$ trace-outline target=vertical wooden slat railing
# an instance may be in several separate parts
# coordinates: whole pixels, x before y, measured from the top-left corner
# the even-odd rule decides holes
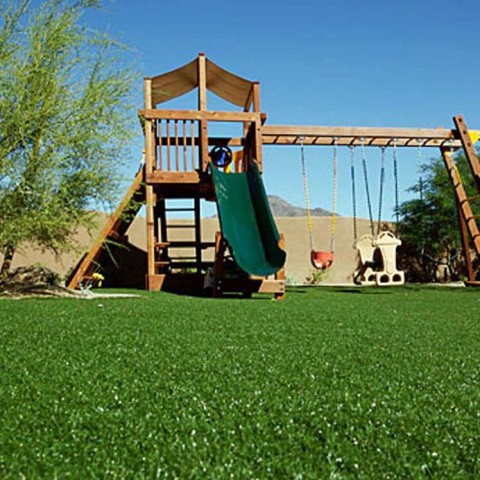
[[[178,120],[174,120],[174,132],[175,138],[174,136],[175,150],[175,168],[177,172],[180,170],[179,153],[179,133]]]
[[[187,146],[186,127],[186,120],[182,120],[182,129],[183,137],[182,135],[183,141],[183,170],[187,172]]]
[[[197,165],[196,162],[196,158],[195,131],[195,123],[192,119],[190,122],[190,141],[191,151],[192,167],[192,171],[199,167]]]
[[[163,170],[163,140],[162,121],[158,119],[158,126],[157,130],[158,140],[158,158],[157,167],[161,170]]]
[[[167,171],[171,171],[171,138],[170,125],[170,121],[166,119],[166,133],[167,137],[166,141],[167,157]]]
[[[199,168],[196,152],[199,142],[195,132],[196,124],[200,129],[201,122],[187,118],[174,120],[166,119],[157,119],[155,122],[154,136],[155,150],[155,157],[152,168],[171,172],[193,172]]]

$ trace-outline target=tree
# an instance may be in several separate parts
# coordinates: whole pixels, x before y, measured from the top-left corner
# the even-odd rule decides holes
[[[458,278],[464,266],[459,252],[461,245],[457,209],[453,188],[449,176],[442,159],[434,159],[421,166],[421,175],[416,183],[408,190],[415,194],[415,198],[404,202],[399,207],[400,222],[398,226],[398,232],[402,239],[401,256],[400,261],[408,271],[411,280],[424,282],[436,280],[439,265],[444,264],[448,271],[449,277],[454,279]],[[469,196],[473,196],[475,188],[465,155],[457,155],[456,164]]]
[[[111,203],[117,187],[126,145],[133,134],[131,94],[134,77],[132,69],[122,64],[122,47],[109,37],[89,30],[81,22],[84,12],[100,6],[100,0],[45,0],[40,7],[34,8],[30,0],[0,0],[0,248],[3,255],[0,278],[7,274],[14,255],[21,244],[28,241],[56,252],[69,249],[73,234],[81,224],[89,228],[93,225],[92,206]]]

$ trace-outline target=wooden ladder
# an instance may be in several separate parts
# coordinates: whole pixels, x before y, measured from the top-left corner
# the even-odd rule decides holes
[[[155,245],[155,264],[156,274],[167,273],[173,268],[195,269],[199,273],[203,266],[202,255],[202,251],[207,248],[214,246],[214,242],[201,242],[201,229],[200,198],[193,198],[193,207],[168,207],[165,199],[161,199],[157,204],[157,208],[156,217],[160,220],[160,224],[155,233],[156,242]],[[185,223],[181,222],[171,223],[167,214],[171,212],[185,213],[188,212],[193,214],[192,223]],[[192,238],[185,240],[171,240],[171,231],[172,229],[193,230]],[[194,255],[190,256],[173,256],[170,249],[183,249],[194,250]]]
[[[480,257],[480,231],[477,222],[478,215],[474,215],[471,206],[470,201],[480,198],[480,162],[471,139],[463,116],[459,115],[454,117],[454,122],[466,156],[479,196],[468,197],[460,174],[453,158],[453,151],[447,147],[441,147],[442,156],[453,186],[458,210],[462,244],[466,261],[469,281],[473,283],[475,279],[470,251],[469,236],[476,254]]]

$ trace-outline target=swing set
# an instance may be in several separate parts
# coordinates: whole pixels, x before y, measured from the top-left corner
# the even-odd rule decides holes
[[[405,147],[436,148],[441,152],[457,202],[463,254],[466,260],[469,283],[475,283],[470,243],[480,258],[480,231],[453,156],[462,147],[480,195],[480,163],[474,147],[479,132],[469,131],[462,116],[454,117],[455,128],[447,129],[269,125],[260,105],[260,84],[238,76],[199,54],[197,58],[174,70],[144,79],[144,108],[138,111],[145,138],[145,161],[116,211],[111,216],[88,252],[79,262],[69,279],[68,286],[74,288],[94,273],[98,265],[107,272],[108,258],[104,246],[109,240],[129,246],[127,232],[130,224],[143,203],[146,208],[146,251],[143,260],[131,263],[139,268],[135,280],[150,290],[166,290],[180,292],[204,291],[205,280],[213,269],[214,275],[214,295],[218,296],[225,292],[269,293],[283,299],[285,288],[283,237],[277,230],[262,183],[263,148],[272,145],[300,145],[312,263],[315,268],[326,269],[334,265],[335,251],[337,176],[337,148],[350,147],[352,154],[352,194],[354,213],[354,238],[364,265],[372,269],[363,273],[364,279],[381,283],[398,281],[394,253],[399,241],[392,232],[375,231],[369,192],[370,239],[357,239],[354,154],[357,147],[361,148],[364,179],[369,187],[365,148],[372,147],[393,148],[395,176],[397,171],[396,149]],[[314,244],[305,154],[306,146],[333,146],[333,200],[329,251],[318,250]],[[223,225],[213,241],[206,241],[202,235],[201,200],[215,201],[223,212]],[[197,104],[190,110],[162,108],[162,104],[192,91],[197,91]],[[233,249],[236,264],[251,264],[252,268],[243,268],[244,274],[234,278],[227,274],[225,251]],[[219,122],[240,126],[242,134],[238,136],[213,136],[214,125]],[[133,286],[133,275],[127,263],[119,262],[117,270],[124,281],[107,284],[111,286]],[[216,111],[208,110],[208,96],[211,92],[231,104],[230,110]],[[189,224],[178,224],[168,213],[180,211],[192,216]],[[382,210],[384,169],[380,168],[379,218]],[[175,207],[169,202],[179,198],[192,201],[191,206]],[[377,251],[383,257],[383,270],[377,270],[374,257]],[[172,233],[180,228],[191,235],[181,239]],[[235,170],[224,177],[214,164],[221,168]],[[398,205],[398,178],[394,195]],[[241,216],[248,213],[250,222],[243,221]],[[204,255],[207,250],[212,253],[213,261]],[[245,237],[255,241],[255,249]],[[112,277],[106,273],[106,282]]]
[[[378,205],[378,216],[376,234],[372,205],[365,144],[365,139],[360,137],[361,161],[369,219],[370,234],[363,235],[359,240],[358,236],[355,152],[357,147],[353,144],[349,146],[350,154],[351,190],[353,217],[353,245],[358,251],[361,265],[354,275],[354,282],[363,285],[377,284],[382,285],[404,283],[404,274],[396,268],[396,249],[401,243],[392,231],[382,231],[382,211],[385,186],[386,155],[387,145],[380,146],[381,153]],[[330,238],[330,250],[324,251],[315,249],[313,235],[308,177],[304,141],[303,136],[300,140],[302,173],[307,215],[307,224],[311,253],[311,263],[314,268],[324,270],[329,268],[333,265],[335,250],[336,216],[338,163],[338,138],[333,138],[332,172],[333,184],[332,189],[333,193]],[[399,203],[397,139],[393,139],[393,169],[396,219],[398,225],[398,207]],[[375,259],[380,257],[380,261]]]

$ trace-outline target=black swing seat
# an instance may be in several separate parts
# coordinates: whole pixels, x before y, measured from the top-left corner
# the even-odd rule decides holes
[[[334,258],[334,253],[330,251],[319,251],[311,250],[311,263],[314,268],[318,270],[324,270],[328,268],[333,264]]]

